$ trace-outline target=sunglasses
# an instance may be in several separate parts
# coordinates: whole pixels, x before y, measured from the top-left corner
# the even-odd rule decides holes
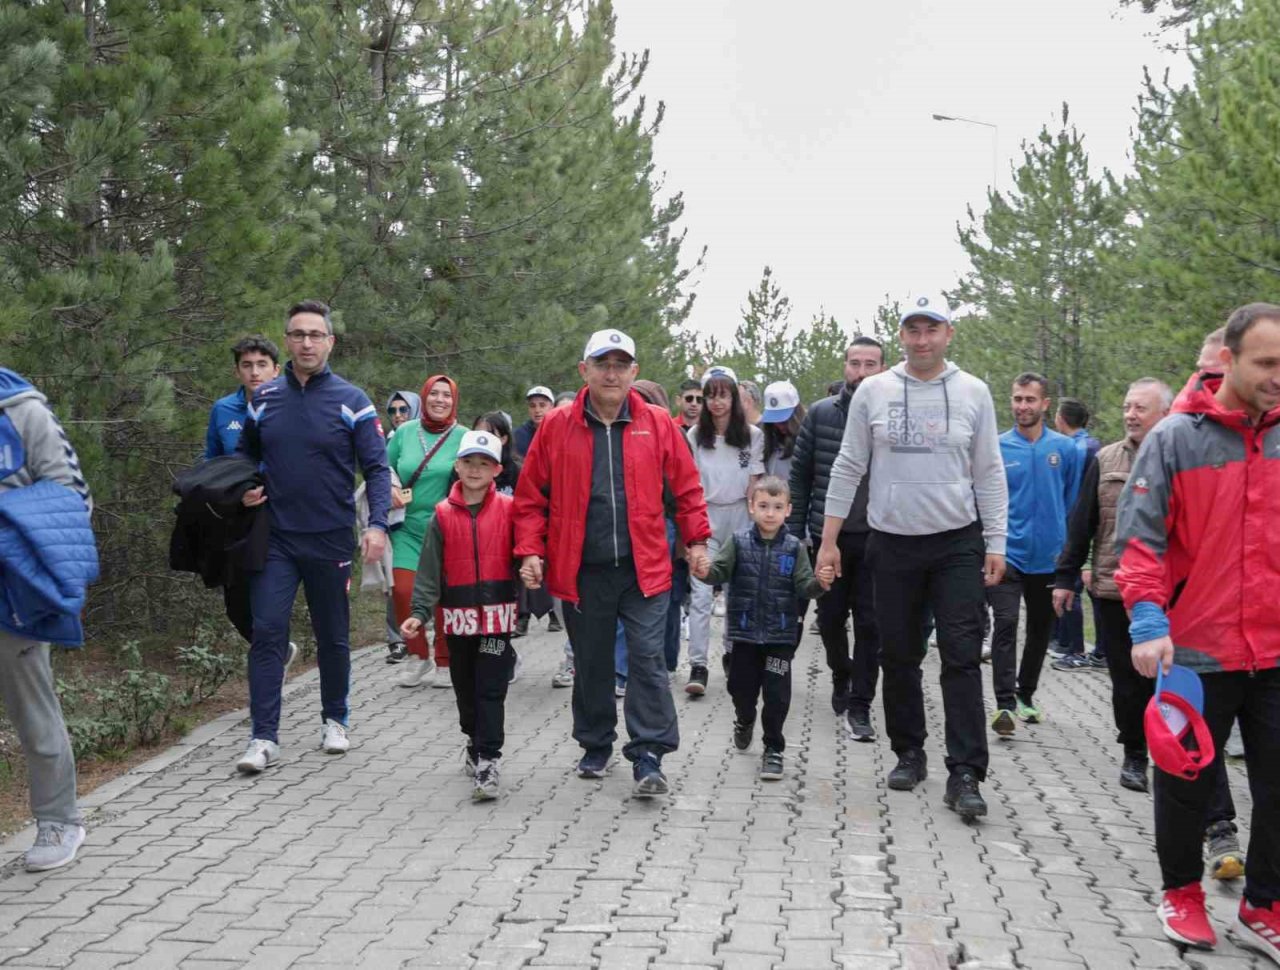
[[[404,414],[409,414],[411,410],[408,406],[400,405],[402,406],[393,406],[388,409],[389,413],[393,415]]]
[[[684,402],[689,403],[701,403],[703,398],[699,395],[685,395],[683,398]]]

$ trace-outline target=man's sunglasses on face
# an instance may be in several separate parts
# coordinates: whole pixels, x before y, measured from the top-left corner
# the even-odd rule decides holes
[[[684,395],[683,399],[685,403],[701,403],[703,398],[699,395],[690,394]]]

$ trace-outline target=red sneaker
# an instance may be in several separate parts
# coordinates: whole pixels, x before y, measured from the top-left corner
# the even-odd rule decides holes
[[[1157,910],[1165,935],[1173,941],[1199,949],[1212,949],[1217,943],[1216,934],[1209,921],[1205,907],[1205,894],[1199,882],[1164,891],[1161,904]]]
[[[1242,899],[1238,915],[1239,923],[1236,929],[1236,936],[1242,944],[1267,956],[1275,963],[1280,964],[1280,913],[1273,903],[1264,908],[1251,906],[1246,899]]]

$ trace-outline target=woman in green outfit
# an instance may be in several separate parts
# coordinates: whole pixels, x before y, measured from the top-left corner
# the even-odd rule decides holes
[[[392,526],[393,570],[393,597],[398,623],[403,623],[410,613],[414,581],[425,536],[436,505],[446,497],[464,428],[457,423],[458,391],[455,382],[444,374],[428,377],[421,390],[421,419],[401,425],[388,441],[388,463],[399,486],[393,484],[392,509],[404,509],[404,522]],[[434,644],[435,661],[432,665],[424,632],[405,642],[411,658],[397,683],[405,687],[431,686],[450,687],[448,643],[436,624]]]

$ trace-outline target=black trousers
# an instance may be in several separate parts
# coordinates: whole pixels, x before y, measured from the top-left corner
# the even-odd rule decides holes
[[[1102,623],[1100,636],[1105,638],[1108,648],[1108,670],[1111,681],[1113,715],[1117,730],[1117,740],[1122,746],[1126,755],[1148,756],[1144,724],[1145,709],[1154,692],[1154,680],[1137,673],[1132,663],[1128,613],[1120,600],[1098,598],[1093,600]],[[1217,758],[1208,770],[1215,778],[1206,818],[1206,826],[1221,821],[1234,821],[1236,816],[1224,755]]]
[[[515,656],[508,633],[500,636],[449,637],[450,660],[449,671],[458,710],[461,729],[468,740],[468,749],[476,759],[497,759],[501,757],[504,740],[505,701]]]
[[[1054,574],[1026,574],[1008,564],[1002,583],[985,591],[994,616],[991,661],[996,705],[998,709],[1013,710],[1017,698],[1029,705],[1032,701],[1043,665],[1055,617],[1052,602]],[[1026,606],[1027,618],[1025,639],[1020,667],[1017,661],[1017,636],[1020,608],[1024,602]]]
[[[921,664],[926,653],[925,622],[926,607],[931,607],[937,622],[948,769],[971,768],[981,781],[986,776],[988,752],[982,696],[981,651],[985,606],[983,575],[985,547],[980,524],[934,535],[906,536],[872,531],[866,551],[874,576],[876,614],[880,637],[885,725],[894,753],[921,750],[927,737],[922,686]]]
[[[858,712],[867,713],[875,697],[879,671],[879,634],[875,616],[874,583],[872,571],[866,559],[867,533],[840,533],[837,542],[841,554],[842,576],[836,579],[827,593],[817,600],[817,619],[829,669],[835,685],[850,684],[851,707]],[[852,614],[854,644],[851,656],[846,622]]]
[[[238,574],[235,578],[223,587],[224,601],[226,616],[246,643],[252,644],[252,631],[253,627],[249,577],[245,574]]]
[[[1280,737],[1280,667],[1254,672],[1208,673],[1200,675],[1204,690],[1204,716],[1213,734],[1216,760],[1220,760],[1234,720],[1239,720],[1244,742],[1247,771],[1253,803],[1244,895],[1254,906],[1280,900],[1280,815]],[[1199,882],[1203,874],[1201,840],[1217,782],[1214,771],[1204,771],[1192,782],[1156,770],[1154,781],[1156,845],[1165,890]]]
[[[785,751],[784,727],[791,701],[791,668],[796,649],[794,644],[764,645],[735,641],[730,656],[728,687],[734,704],[737,721],[743,725],[755,724],[758,699],[763,698],[761,715],[763,746],[768,750]]]

